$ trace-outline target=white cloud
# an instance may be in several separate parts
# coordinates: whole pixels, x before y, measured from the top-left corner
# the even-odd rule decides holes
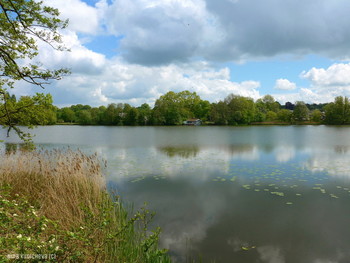
[[[311,82],[313,86],[350,86],[350,63],[344,64],[343,62],[338,64],[334,64],[326,69],[322,68],[313,68],[308,71],[301,72],[301,77],[307,79]]]
[[[163,65],[175,62],[184,62],[192,60],[200,46],[211,46],[220,36],[215,22],[215,18],[207,12],[204,1],[200,0],[190,0],[186,1],[170,0],[152,0],[147,1],[143,0],[119,0],[104,8],[105,12],[104,19],[107,29],[110,33],[119,36],[123,36],[120,48],[123,57],[130,62],[145,65]]]
[[[63,17],[70,17],[70,27],[63,32],[64,42],[72,51],[68,53],[57,52],[41,44],[38,60],[50,68],[69,67],[72,71],[72,75],[53,85],[56,89],[47,91],[53,93],[56,105],[67,105],[81,103],[95,106],[115,102],[123,102],[138,106],[145,102],[153,104],[158,97],[171,90],[176,92],[186,90],[198,93],[202,98],[212,102],[221,100],[231,93],[257,99],[261,97],[259,81],[249,80],[238,82],[232,81],[229,68],[210,62],[221,60],[241,60],[253,58],[273,56],[283,53],[303,54],[305,48],[316,53],[326,52],[336,54],[325,49],[327,39],[336,33],[345,39],[334,38],[334,50],[340,50],[348,35],[344,30],[348,22],[343,20],[336,29],[333,23],[327,25],[321,24],[316,31],[315,26],[321,17],[318,13],[308,18],[309,24],[305,24],[307,11],[315,5],[315,0],[296,6],[295,2],[288,2],[285,6],[272,0],[267,0],[273,8],[266,10],[269,5],[253,4],[251,0],[235,1],[190,0],[186,1],[170,0],[126,0],[112,1],[100,0],[92,7],[80,0],[45,0],[45,4],[59,8]],[[281,103],[300,100],[311,103],[331,102],[335,96],[350,96],[350,63],[339,63],[326,68],[315,68],[302,72],[300,77],[310,81],[310,86],[298,88],[295,83],[285,78],[276,79],[275,90],[282,90],[284,94],[271,94]],[[86,41],[99,42],[98,34],[112,34],[121,38],[120,42],[116,42],[116,54],[112,59],[87,47]],[[334,4],[324,3],[323,15],[335,23],[339,17],[330,16],[330,10],[341,10],[349,4],[343,0]],[[23,96],[25,89],[22,85],[18,91]],[[285,14],[287,6],[291,8],[291,13]],[[311,32],[313,37],[302,38]]]
[[[104,55],[94,52],[88,49],[82,45],[80,40],[75,32],[69,30],[65,30],[62,34],[63,40],[66,47],[70,49],[70,52],[66,51],[63,52],[54,50],[49,46],[45,43],[40,43],[40,52],[36,60],[40,61],[44,63],[46,67],[53,69],[62,67],[69,68],[74,73],[88,74],[90,75],[99,74],[106,63],[106,60]]]
[[[324,103],[333,101],[334,97],[334,95],[330,93],[324,92],[320,92],[320,91],[308,88],[301,88],[295,92],[286,94],[281,94],[277,93],[272,95],[277,101],[283,104],[287,102],[291,102],[294,103],[297,101],[302,101],[306,103]]]
[[[216,101],[221,100],[231,93],[256,98],[261,97],[258,90],[260,83],[253,81],[247,81],[239,83],[233,82],[229,80],[229,70],[226,68],[216,70],[205,65],[191,64],[186,64],[181,67],[176,65],[162,66],[149,68],[144,66],[129,64],[119,59],[106,60],[101,69],[101,73],[96,75],[86,74],[73,74],[58,83],[54,93],[58,104],[61,104],[68,99],[63,94],[70,93],[70,103],[74,104],[79,103],[84,103],[97,106],[102,104],[123,102],[138,106],[145,102],[152,105],[156,99],[170,90],[177,92],[184,90],[189,90],[198,94],[203,99],[211,101]]]
[[[88,5],[81,0],[45,0],[46,4],[59,8],[63,18],[70,18],[70,30],[91,35],[107,33],[122,37],[119,48],[120,54],[130,62],[145,65],[162,65],[177,62],[190,61],[198,57],[216,61],[239,61],[252,58],[271,57],[281,54],[305,55],[310,53],[326,55],[330,57],[344,58],[344,54],[348,54],[350,37],[349,27],[350,21],[342,18],[346,16],[350,5],[349,1],[341,0],[331,4],[328,0],[292,1],[283,3],[273,0],[267,0],[262,4],[252,0],[239,1],[225,0],[221,1],[205,0],[189,0],[185,1],[173,0],[99,0],[94,7]],[[324,7],[317,12],[313,11],[320,5]]]
[[[297,88],[295,83],[288,81],[290,80],[284,79],[277,79],[275,85],[274,89],[285,90],[295,90]]]
[[[344,59],[349,50],[350,33],[348,29],[350,25],[350,21],[341,18],[347,16],[346,10],[350,9],[350,2],[343,0],[332,3],[326,0],[294,1],[281,2],[274,0],[269,0],[259,3],[253,0],[238,1],[226,0],[221,1],[207,0],[189,0],[185,1],[171,0],[113,0],[109,5],[106,0],[101,0],[96,6],[98,16],[105,25],[109,33],[122,37],[120,48],[121,55],[130,62],[145,65],[160,65],[188,61],[198,57],[216,61],[240,61],[250,59],[265,58],[283,54],[304,55],[311,53]],[[318,5],[323,5],[323,9],[317,9]]]
[[[173,64],[152,67],[129,63],[117,56],[110,59],[85,47],[81,42],[76,32],[68,29],[62,32],[65,44],[72,52],[60,52],[55,50],[41,42],[39,55],[35,60],[44,62],[44,66],[52,69],[63,67],[70,68],[72,73],[59,82],[55,82],[45,90],[54,96],[54,103],[59,106],[65,106],[73,104],[88,104],[94,106],[105,105],[109,103],[129,103],[137,107],[145,102],[152,105],[157,98],[169,91],[179,92],[185,90],[196,92],[203,99],[214,101],[222,100],[231,93],[254,98],[256,99],[260,97],[259,91],[260,83],[255,81],[234,82],[230,80],[230,71],[228,67],[217,68],[203,61]],[[32,94],[36,88],[21,84],[19,89],[15,91],[16,95]]]
[[[336,63],[326,68],[311,68],[310,70],[304,71],[300,74],[300,78],[310,81],[309,87],[303,87],[298,89],[294,83],[286,79],[280,79],[276,81],[275,89],[286,90],[293,90],[293,93],[285,94],[272,94],[277,101],[284,103],[288,101],[294,102],[300,100],[309,103],[325,103],[333,101],[336,96],[350,96],[350,63]]]
[[[307,88],[301,89],[301,96],[304,96],[308,98],[314,99],[315,102],[329,102],[333,101],[335,96],[350,96],[350,63],[336,63],[326,68],[311,68],[310,70],[302,72],[300,75],[300,77],[310,81],[310,88],[306,89]]]
[[[78,0],[66,0],[62,1],[58,0],[44,0],[45,5],[50,6],[57,8],[60,12],[60,17],[63,19],[69,19],[69,29],[78,32],[92,34],[97,34],[100,30],[99,9],[95,8],[88,5],[82,1]]]

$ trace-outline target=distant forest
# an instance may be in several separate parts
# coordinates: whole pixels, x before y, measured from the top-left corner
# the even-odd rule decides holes
[[[107,106],[93,107],[79,104],[68,107],[60,108],[53,106],[46,109],[46,117],[41,119],[37,124],[68,124],[91,125],[124,125],[128,126],[139,125],[181,125],[185,120],[193,118],[200,119],[203,124],[224,125],[274,124],[350,124],[350,105],[348,97],[336,97],[334,102],[319,104],[307,104],[302,101],[297,101],[294,103],[288,102],[283,105],[276,101],[271,95],[267,95],[255,101],[251,98],[232,94],[228,95],[224,100],[218,102],[212,103],[206,100],[202,100],[195,92],[183,91],[178,93],[170,91],[156,100],[154,107],[152,108],[146,103],[138,107],[135,107],[125,103],[116,104],[112,103]]]

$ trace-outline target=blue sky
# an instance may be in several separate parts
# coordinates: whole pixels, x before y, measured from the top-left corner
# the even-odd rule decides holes
[[[272,94],[282,105],[287,101],[294,102],[300,100],[310,103],[332,102],[335,96],[350,96],[350,90],[350,22],[347,12],[350,8],[350,2],[343,0],[334,1],[322,0],[287,0],[283,1],[275,0],[256,1],[251,0],[68,0],[45,0],[44,3],[58,8],[61,12],[61,17],[70,19],[69,27],[62,32],[64,42],[72,51],[64,54],[52,50],[44,45],[40,45],[41,52],[37,59],[49,67],[69,67],[73,73],[61,81],[52,83],[44,90],[53,94],[55,105],[62,106],[81,103],[96,106],[112,103],[129,103],[136,106],[146,102],[152,105],[158,97],[169,91],[189,90],[212,102],[221,100],[232,93],[257,99],[267,94]],[[38,91],[23,84],[17,92],[19,96]]]

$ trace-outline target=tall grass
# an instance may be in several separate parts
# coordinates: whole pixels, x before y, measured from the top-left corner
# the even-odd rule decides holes
[[[102,174],[105,164],[96,154],[88,156],[79,151],[63,150],[25,152],[19,151],[0,155],[0,257],[0,261],[8,259],[5,255],[18,254],[52,254],[56,257],[46,261],[62,262],[171,262],[165,251],[158,249],[159,228],[152,232],[148,230],[148,224],[153,215],[145,209],[138,211],[132,216],[125,210],[119,200],[107,193],[104,178]]]

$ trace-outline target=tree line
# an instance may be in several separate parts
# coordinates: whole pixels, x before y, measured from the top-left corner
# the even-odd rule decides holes
[[[145,125],[180,125],[186,120],[192,118],[201,119],[203,123],[217,125],[232,125],[267,124],[301,124],[305,123],[326,124],[350,124],[350,103],[347,97],[336,97],[334,102],[321,104],[307,104],[302,101],[288,102],[283,106],[269,94],[255,101],[252,98],[231,94],[221,101],[212,103],[202,99],[194,92],[187,91],[177,92],[170,91],[157,99],[153,108],[145,103],[137,107],[132,106],[126,103],[112,104],[105,106],[95,107],[79,104],[61,108],[52,105],[52,99],[50,95],[34,95],[35,101],[29,97],[22,97],[18,100],[13,95],[8,99],[7,107],[15,109],[27,104],[35,104],[35,110],[13,116],[12,121],[18,125],[25,125],[32,124],[37,125],[68,124],[91,125],[124,125],[128,126]]]
[[[55,120],[51,118],[51,124],[58,123],[72,123],[84,125],[181,125],[186,119],[195,118],[201,119],[203,123],[218,125],[244,125],[260,123],[271,123],[298,124],[302,123],[345,124],[350,124],[350,103],[348,97],[336,97],[334,102],[321,104],[307,104],[302,101],[297,101],[294,103],[288,102],[283,106],[270,95],[267,95],[255,101],[252,98],[231,94],[221,101],[212,103],[206,100],[202,100],[199,95],[194,92],[186,91],[177,92],[170,91],[157,99],[153,108],[145,103],[138,107],[132,106],[126,103],[110,104],[106,106],[94,107],[80,104],[62,108],[55,108],[56,116]]]

